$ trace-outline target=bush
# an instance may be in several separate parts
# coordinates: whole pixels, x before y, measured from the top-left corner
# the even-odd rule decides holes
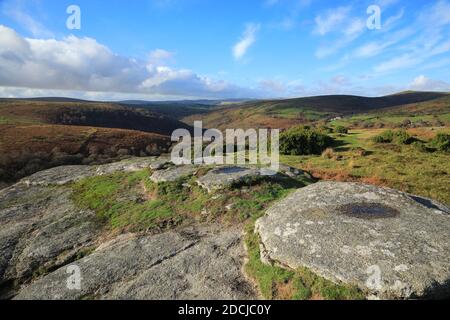
[[[436,137],[431,141],[432,146],[436,148],[438,151],[443,152],[450,153],[450,134],[438,133]]]
[[[406,130],[394,131],[388,130],[372,138],[375,143],[391,143],[393,142],[397,144],[410,144],[416,141],[413,137],[408,134]]]
[[[394,133],[394,141],[398,144],[403,144],[407,145],[411,144],[416,141],[416,139],[409,135],[406,130],[401,130]]]
[[[348,129],[346,127],[342,126],[337,126],[334,130],[335,133],[344,134],[348,134]]]
[[[394,136],[394,135],[393,131],[389,130],[382,132],[381,134],[374,137],[373,136],[373,141],[376,143],[389,143],[393,142]]]
[[[287,155],[310,155],[315,154],[320,155],[324,150],[332,145],[333,139],[327,135],[322,133],[318,130],[314,130],[307,126],[298,126],[290,129],[280,134],[280,153]]]

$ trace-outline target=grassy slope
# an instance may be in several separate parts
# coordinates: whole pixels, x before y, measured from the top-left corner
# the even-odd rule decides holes
[[[423,122],[424,121],[432,123],[438,121],[439,121],[446,125],[450,125],[450,95],[428,101],[418,103],[414,103],[381,109],[367,113],[357,115],[332,122],[333,125],[338,125],[351,126],[355,122],[362,121],[373,124],[382,123],[388,126],[391,125],[399,125],[405,120],[409,120],[413,123]]]
[[[408,145],[399,146],[394,144],[378,145],[371,141],[372,137],[384,131],[384,129],[352,130],[348,135],[336,136],[339,145],[335,147],[335,157],[330,159],[319,156],[282,156],[282,161],[290,165],[311,171],[318,178],[343,181],[358,181],[395,188],[403,191],[428,197],[438,200],[450,205],[450,191],[448,187],[450,183],[450,155],[438,152],[430,153],[417,151],[414,146]],[[407,130],[413,135],[426,142],[435,136],[438,131],[450,132],[450,128],[443,129],[422,128]],[[357,148],[362,148],[369,151],[367,156],[361,156]],[[342,160],[336,160],[341,156]]]

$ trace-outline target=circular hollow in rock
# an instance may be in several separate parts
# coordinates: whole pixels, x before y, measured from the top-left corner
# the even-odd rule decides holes
[[[353,203],[349,204],[341,205],[336,210],[341,214],[352,217],[363,219],[374,219],[393,218],[399,216],[400,212],[396,209],[387,206],[379,203]]]

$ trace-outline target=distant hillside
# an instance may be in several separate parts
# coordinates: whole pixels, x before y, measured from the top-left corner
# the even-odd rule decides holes
[[[46,102],[80,102],[84,103],[88,102],[92,102],[94,101],[90,101],[81,99],[70,98],[64,97],[36,97],[34,98],[0,98],[0,102],[4,102],[25,101]]]
[[[341,125],[356,128],[369,128],[373,127],[377,128],[386,127],[440,127],[450,125],[450,94],[436,99],[420,102],[411,103],[407,104],[373,110],[368,112],[354,115],[333,121],[333,125]]]
[[[181,122],[158,113],[143,109],[136,109],[110,103],[88,102],[58,102],[35,100],[4,100],[0,102],[0,124],[47,124],[68,125],[123,129],[136,130],[165,135],[171,135],[173,131],[179,128],[191,129],[189,126]]]
[[[40,98],[23,100],[11,99],[0,99],[0,185],[4,182],[11,182],[41,170],[61,165],[84,164],[99,164],[134,156],[153,156],[168,152],[171,145],[170,136],[174,130],[181,128],[191,129],[191,127],[179,121],[149,110],[132,108],[111,103],[101,103],[57,98],[44,100]]]
[[[428,102],[438,99],[445,99],[449,97],[448,93],[425,92],[405,92],[398,94],[375,98],[344,95],[339,95],[321,96],[291,99],[259,101],[230,106],[219,107],[206,114],[198,114],[186,117],[182,120],[190,125],[196,120],[203,120],[206,127],[223,128],[227,127],[238,128],[262,127],[277,128],[286,128],[298,124],[330,119],[340,116],[346,116],[365,113],[383,109]]]
[[[250,101],[253,99],[233,99],[215,100],[201,99],[199,100],[183,100],[161,101],[157,101],[135,100],[128,100],[120,101],[119,103],[127,105],[149,105],[147,106],[154,105],[199,105],[214,106],[233,103],[242,103],[246,101]]]
[[[121,101],[120,103],[126,106],[135,108],[137,107],[159,113],[178,120],[194,115],[205,114],[223,106],[229,106],[243,103],[249,100],[194,100],[172,101],[159,101],[155,102],[136,100],[130,100],[128,101]]]

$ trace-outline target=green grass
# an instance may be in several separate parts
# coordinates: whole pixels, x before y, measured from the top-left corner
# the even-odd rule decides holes
[[[335,120],[330,123],[330,125],[335,126],[351,126],[354,122],[363,121],[372,124],[381,123],[387,126],[397,126],[401,124],[404,120],[409,120],[413,123],[416,123],[420,121],[432,122],[438,120],[449,126],[450,122],[450,113],[442,113],[444,114],[428,115],[419,115],[407,114],[403,115],[399,114],[390,114],[376,115],[366,114],[358,115],[346,118],[339,120]]]
[[[390,187],[414,194],[434,199],[450,205],[450,192],[448,188],[450,184],[450,155],[442,152],[421,152],[416,145],[402,145],[394,143],[377,144],[372,141],[373,137],[385,130],[353,130],[349,135],[334,135],[337,143],[334,148],[336,155],[341,156],[342,160],[328,159],[318,156],[282,156],[281,161],[289,165],[311,171],[317,176],[328,179],[334,179],[374,183]],[[366,150],[368,155],[362,156],[356,151],[359,147]],[[417,137],[421,140],[428,141],[421,137]]]
[[[246,182],[216,194],[209,194],[197,185],[194,177],[181,179],[175,182],[155,184],[151,182],[149,178],[151,174],[149,170],[143,170],[132,174],[126,173],[117,173],[112,175],[92,177],[73,184],[73,199],[79,207],[94,210],[100,218],[109,223],[112,229],[128,228],[139,231],[152,230],[162,230],[176,226],[189,221],[207,222],[212,221],[219,221],[225,223],[241,223],[257,215],[273,201],[286,194],[290,190],[303,186],[309,181],[295,180],[286,177],[277,181],[259,180]]]
[[[182,185],[184,181],[178,181],[172,184],[164,184],[157,186],[150,182],[150,173],[147,169],[131,174],[123,173],[89,178],[73,185],[73,196],[75,203],[84,208],[88,208],[95,211],[99,217],[109,222],[111,228],[130,228],[134,230],[163,229],[181,223],[187,215],[199,207],[205,198],[204,194],[189,193]],[[179,211],[182,209],[186,210],[183,214]]]
[[[15,116],[12,115],[8,116],[0,116],[0,125],[27,125],[40,124],[40,121],[37,120],[32,118],[27,117]]]

